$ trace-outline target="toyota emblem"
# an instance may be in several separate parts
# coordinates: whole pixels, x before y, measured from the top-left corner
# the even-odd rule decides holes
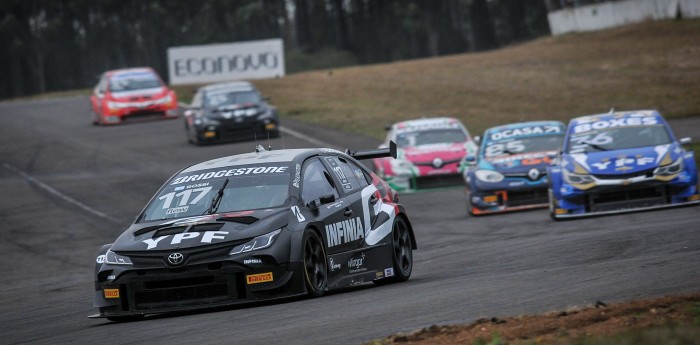
[[[538,179],[540,175],[540,172],[536,169],[532,168],[534,169],[529,170],[528,175],[529,178],[534,181]]]
[[[184,259],[184,258],[183,254],[179,253],[171,253],[168,257],[167,259],[170,264],[173,265],[179,265],[183,263]]]
[[[434,167],[439,169],[440,168],[443,166],[443,161],[439,156],[432,161],[432,164]]]

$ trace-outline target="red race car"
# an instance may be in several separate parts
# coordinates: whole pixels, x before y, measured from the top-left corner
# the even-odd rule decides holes
[[[167,118],[176,118],[178,114],[178,106],[175,92],[169,89],[153,69],[146,67],[115,70],[108,71],[103,74],[91,97],[92,121],[96,125],[120,124],[126,117],[160,116]]]

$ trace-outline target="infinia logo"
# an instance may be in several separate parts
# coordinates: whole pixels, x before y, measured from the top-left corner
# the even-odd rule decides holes
[[[364,231],[361,217],[356,217],[350,219],[325,226],[328,244],[328,247],[331,247],[364,238]]]

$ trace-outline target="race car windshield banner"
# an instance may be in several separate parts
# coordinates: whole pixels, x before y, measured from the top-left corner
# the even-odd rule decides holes
[[[278,163],[265,165],[253,165],[205,170],[184,173],[172,178],[147,207],[143,217],[144,221],[159,220],[186,217],[215,213],[249,210],[278,207],[284,204],[289,194],[290,176],[290,166]]]

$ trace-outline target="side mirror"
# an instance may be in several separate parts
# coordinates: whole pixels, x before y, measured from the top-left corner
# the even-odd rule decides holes
[[[328,194],[330,195],[325,195],[320,197],[320,204],[322,205],[330,203],[335,201],[335,196],[332,194]]]
[[[476,157],[472,155],[469,155],[465,157],[465,160],[467,165],[472,166],[476,165]]]
[[[271,97],[267,96],[263,96],[262,98],[265,102],[269,102],[271,101]]]
[[[692,139],[689,137],[684,137],[679,140],[679,143],[682,145],[687,145],[692,143]]]
[[[391,130],[392,126],[393,125],[388,125],[383,128],[387,131]]]
[[[474,136],[473,139],[474,141],[477,145],[480,144],[481,140],[481,137],[479,136]]]
[[[319,204],[317,200],[312,200],[306,204],[306,206],[309,210],[314,211],[318,209],[319,205]]]

